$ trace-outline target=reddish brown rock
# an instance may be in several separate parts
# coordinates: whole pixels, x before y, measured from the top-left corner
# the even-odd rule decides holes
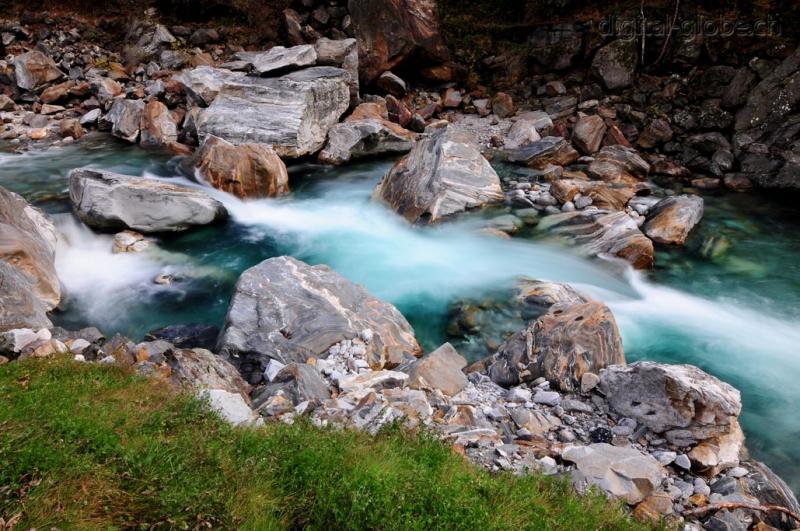
[[[24,90],[36,90],[53,81],[60,79],[64,75],[52,59],[38,50],[33,50],[17,56],[14,60],[15,73],[17,85]]]
[[[449,52],[440,33],[437,15],[437,5],[435,0],[350,0],[348,8],[358,42],[359,54],[359,72],[362,83],[367,84],[372,82],[384,72],[412,59],[429,65],[446,62],[449,57]]]
[[[393,122],[397,123],[403,127],[407,127],[411,121],[413,115],[403,102],[390,95],[386,99],[386,105],[389,119]]]
[[[243,198],[274,197],[288,193],[288,175],[285,165],[271,147],[263,144],[243,144],[236,146],[216,137],[209,137],[205,142],[199,154],[198,169],[213,187]]]
[[[625,213],[598,209],[562,213],[543,217],[537,228],[547,232],[556,238],[565,240],[566,242],[577,246],[580,251],[588,256],[596,256],[605,254],[625,259],[638,269],[651,269],[654,261],[654,251],[653,242],[640,231],[635,221]]]
[[[177,125],[170,114],[168,108],[162,103],[155,99],[151,99],[144,107],[144,109],[141,120],[140,135],[140,141],[142,145],[149,146],[163,146],[177,141]]]
[[[606,131],[606,127],[603,120],[600,116],[594,115],[590,116],[586,115],[580,115],[575,125],[572,139],[573,143],[583,154],[590,155],[598,151]]]
[[[643,228],[645,234],[657,243],[673,245],[683,245],[692,229],[699,223],[703,216],[704,208],[703,199],[696,195],[681,195],[666,198],[655,205],[648,214],[648,219]]]
[[[585,373],[597,373],[608,365],[625,364],[625,358],[621,338],[615,319],[607,306],[568,289],[562,292],[569,296],[563,300],[558,297],[552,300],[552,304],[544,314],[504,344],[493,357],[488,372],[493,381],[503,386],[510,386],[544,377],[562,391],[571,392],[579,390],[581,377]]]
[[[70,93],[70,91],[74,85],[74,81],[67,81],[51,87],[44,90],[40,96],[40,102],[44,104],[53,104],[67,97]]]
[[[491,105],[493,113],[499,118],[505,118],[515,115],[516,109],[512,98],[508,93],[498,92],[492,99]]]
[[[589,165],[588,172],[593,178],[611,182],[621,182],[633,184],[646,178],[650,170],[650,166],[635,150],[619,145],[603,147],[595,157],[594,161]]]
[[[84,135],[84,131],[78,119],[71,118],[62,120],[59,124],[61,135],[63,137],[71,137],[75,139],[79,139]]]
[[[458,108],[461,104],[463,100],[461,92],[453,88],[448,88],[445,92],[442,102],[443,107],[448,108]]]
[[[639,137],[637,142],[640,147],[647,149],[651,149],[664,142],[668,142],[672,139],[673,135],[672,129],[667,121],[663,119],[658,118],[651,121],[646,127]]]

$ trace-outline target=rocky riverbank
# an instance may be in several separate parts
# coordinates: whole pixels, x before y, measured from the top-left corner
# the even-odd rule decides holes
[[[226,220],[228,211],[203,184],[245,199],[283,196],[292,190],[286,164],[312,159],[337,166],[359,158],[402,155],[374,190],[373,198],[415,226],[442,223],[481,208],[504,210],[477,230],[506,239],[525,227],[574,246],[583,255],[641,269],[653,268],[660,246],[682,246],[703,217],[703,194],[718,189],[744,190],[753,186],[797,188],[790,148],[796,103],[791,86],[800,52],[736,67],[713,64],[686,75],[653,76],[636,73],[636,50],[620,39],[596,45],[587,64],[564,77],[548,72],[508,92],[461,84],[438,32],[433,2],[419,2],[417,19],[401,15],[413,2],[388,2],[397,16],[377,12],[368,2],[350,2],[346,10],[284,11],[288,45],[247,51],[214,28],[165,26],[152,9],[131,24],[120,50],[107,50],[82,38],[89,26],[79,18],[42,16],[0,23],[7,58],[0,62],[0,138],[23,151],[77,141],[93,128],[126,142],[175,153],[199,182],[191,186],[79,167],[69,173],[69,200],[76,216],[94,230],[117,233],[113,252],[140,252],[150,244],[145,236],[186,231]],[[317,424],[376,431],[393,422],[430,430],[468,457],[490,469],[567,475],[579,491],[594,486],[626,502],[638,518],[680,521],[690,529],[794,529],[800,509],[792,491],[768,467],[749,457],[738,420],[742,406],[738,390],[693,366],[643,362],[627,365],[617,324],[608,307],[569,286],[523,279],[507,304],[522,306],[526,324],[495,345],[489,358],[470,364],[449,342],[425,355],[403,314],[329,268],[282,256],[262,262],[240,276],[222,330],[177,326],[161,330],[142,342],[92,329],[69,331],[52,327],[47,314],[59,305],[61,290],[54,266],[57,232],[43,213],[0,187],[1,362],[66,354],[81,362],[118,363],[178,385],[195,387],[231,423],[293,422],[304,415]],[[417,58],[425,49],[427,65],[418,79],[397,76]],[[388,41],[403,43],[401,51],[386,53]],[[501,179],[495,167],[511,168]],[[382,32],[393,19],[403,22]]]

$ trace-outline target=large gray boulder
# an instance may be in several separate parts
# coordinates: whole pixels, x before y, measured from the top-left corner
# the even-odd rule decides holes
[[[227,211],[221,203],[202,191],[153,179],[123,175],[111,172],[78,167],[70,173],[70,199],[77,215],[85,223],[94,228],[111,231],[130,229],[144,233],[171,232],[182,231],[194,226],[211,224],[227,217]]]
[[[741,399],[739,391],[696,367],[688,365],[668,365],[644,361],[625,366],[612,366],[601,372],[600,387],[605,395],[610,408],[619,415],[632,418],[657,433],[667,433],[680,430],[696,440],[702,440],[726,434],[738,427],[737,418],[741,411]]]
[[[221,353],[228,357],[251,383],[259,383],[269,360],[274,359],[285,364],[293,362],[304,363],[310,358],[325,358],[329,348],[343,340],[359,337],[368,338],[367,359],[373,369],[395,366],[422,353],[412,328],[395,307],[371,296],[363,287],[356,285],[324,265],[312,266],[290,257],[280,257],[267,260],[245,271],[240,277],[233,295],[218,346]]]
[[[663,199],[652,208],[648,213],[647,221],[643,227],[644,233],[655,242],[663,244],[683,245],[692,229],[701,221],[704,211],[704,203],[702,197],[695,195],[688,195],[684,194]]]
[[[413,133],[404,129],[398,125],[386,120],[366,119],[342,122],[331,127],[326,145],[319,157],[322,162],[333,164],[342,164],[353,159],[401,153],[406,153],[412,149],[415,137]]]
[[[201,143],[209,135],[216,136],[234,144],[251,143],[270,144],[281,157],[295,158],[314,153],[320,150],[324,144],[329,130],[349,107],[350,96],[347,71],[333,67],[312,67],[276,78],[246,78],[224,84],[211,105],[200,112],[197,121],[197,129]]]
[[[642,233],[633,219],[625,213],[598,209],[559,213],[544,217],[536,228],[576,246],[586,256],[600,256],[607,255],[625,259],[638,269],[648,269],[652,267],[654,258],[653,242]]]
[[[372,197],[382,201],[408,220],[415,223],[431,223],[450,215],[488,204],[502,201],[504,197],[497,174],[481,153],[472,134],[455,126],[448,125],[429,134],[417,142],[409,154],[395,164],[377,186]]]
[[[596,486],[612,496],[622,499],[631,506],[642,501],[658,488],[665,477],[665,471],[655,458],[633,448],[617,447],[604,443],[598,443],[585,446],[569,446],[560,454],[563,460],[574,463],[576,467],[572,475],[573,483],[582,491],[588,486]]]
[[[139,138],[143,120],[145,108],[145,103],[141,100],[132,100],[120,98],[115,100],[107,115],[102,119],[110,125],[112,134],[117,137],[132,143],[136,143]]]
[[[504,343],[492,357],[488,367],[488,374],[495,383],[507,387],[533,381],[540,377],[544,377],[560,390],[573,393],[579,389],[582,376],[586,373],[597,373],[606,366],[625,363],[621,336],[613,315],[607,306],[582,295],[567,286],[533,282],[522,286],[519,296],[530,307],[547,308],[539,317]]]

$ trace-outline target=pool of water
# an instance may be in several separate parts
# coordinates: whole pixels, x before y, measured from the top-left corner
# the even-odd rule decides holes
[[[179,160],[103,139],[33,153],[16,154],[0,149],[0,185],[20,193],[52,214],[62,234],[56,265],[68,296],[53,321],[69,328],[88,325],[138,338],[154,328],[176,323],[222,323],[237,276],[245,269],[269,257],[290,254],[311,263],[325,263],[378,296],[397,305],[412,324],[426,350],[445,341],[449,307],[455,299],[487,296],[507,291],[519,276],[574,283],[610,304],[622,331],[627,358],[692,363],[740,388],[744,403],[742,419],[751,451],[789,481],[797,491],[800,486],[800,417],[793,406],[800,401],[800,388],[793,381],[800,373],[800,240],[796,231],[800,218],[792,205],[752,193],[707,198],[705,219],[684,249],[658,249],[656,270],[646,275],[620,272],[580,258],[568,250],[526,238],[499,239],[479,233],[482,215],[471,215],[436,227],[414,228],[386,209],[369,201],[371,190],[392,162],[374,161],[338,168],[305,164],[289,168],[293,194],[283,199],[243,202],[212,190],[233,215],[228,223],[158,239],[154,250],[138,255],[111,255],[111,236],[94,233],[78,223],[68,210],[66,174],[73,168],[86,165],[139,175],[145,174],[199,187],[180,173]],[[154,283],[154,277],[166,274],[173,280],[169,286]]]

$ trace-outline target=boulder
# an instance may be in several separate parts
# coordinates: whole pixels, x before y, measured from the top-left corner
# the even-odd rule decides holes
[[[507,387],[544,377],[556,387],[564,392],[575,392],[580,389],[581,377],[586,373],[597,373],[601,369],[611,365],[623,363],[625,359],[620,334],[615,320],[609,308],[601,303],[582,296],[570,289],[555,290],[551,289],[542,291],[541,286],[525,295],[526,303],[541,307],[551,303],[548,309],[525,329],[517,333],[499,348],[488,367],[488,374],[495,383]]]
[[[638,269],[648,269],[652,267],[654,259],[653,242],[640,231],[635,221],[625,213],[597,209],[556,214],[544,217],[538,225],[538,230],[546,231],[558,238],[562,238],[575,245],[585,254],[589,256],[609,255],[625,259]]]
[[[410,60],[415,59],[423,63],[440,63],[446,61],[449,57],[448,49],[440,33],[435,0],[350,0],[347,4],[359,50],[359,68],[361,80],[365,85],[371,83],[383,73]]]
[[[70,171],[70,199],[77,215],[85,223],[94,228],[111,231],[130,229],[143,233],[183,231],[192,226],[205,225],[227,218],[227,212],[222,204],[202,191],[172,184],[160,180],[116,174],[112,172],[82,168]]]
[[[654,241],[661,244],[680,245],[684,244],[690,232],[702,219],[704,210],[704,203],[702,197],[695,195],[680,195],[665,198],[649,210],[646,223],[643,227],[644,233]]]
[[[550,193],[562,204],[575,199],[579,195],[590,198],[592,205],[600,209],[617,210],[624,210],[629,201],[635,197],[636,188],[624,183],[612,183],[601,181],[590,181],[563,178],[551,183]]]
[[[800,188],[800,164],[797,160],[795,147],[800,137],[800,117],[797,113],[800,102],[800,47],[776,67],[772,69],[749,93],[745,105],[736,113],[734,127],[734,142],[735,152],[743,173],[756,185],[767,188]]]
[[[253,68],[253,72],[261,76],[272,75],[298,69],[316,64],[317,58],[317,53],[313,45],[300,45],[287,48],[280,46],[275,46],[264,52],[240,52],[235,55],[236,59],[243,60],[251,64]]]
[[[579,151],[587,155],[591,155],[598,151],[606,131],[606,127],[602,117],[595,115],[580,115],[575,125],[572,140]]]
[[[198,392],[199,398],[207,402],[210,409],[218,414],[225,421],[235,426],[256,425],[260,419],[252,410],[245,399],[239,393],[235,393],[221,389],[203,389]]]
[[[342,164],[352,159],[400,153],[406,153],[411,150],[414,144],[415,134],[387,120],[365,119],[367,120],[349,120],[332,126],[328,133],[328,139],[325,147],[319,156],[321,161],[332,164]]]
[[[492,98],[491,103],[492,111],[498,118],[503,119],[512,116],[517,112],[512,97],[508,94],[503,92],[499,92]]]
[[[164,104],[155,99],[151,99],[143,108],[140,130],[141,136],[141,144],[144,146],[165,146],[171,143],[177,142],[178,135],[177,126],[168,109]]]
[[[526,165],[538,169],[542,169],[552,164],[563,166],[568,165],[576,161],[579,157],[578,153],[563,137],[553,136],[548,136],[539,140],[508,151],[508,160],[511,162]]]
[[[329,398],[331,394],[329,386],[314,366],[308,364],[292,362],[279,369],[266,386],[255,397],[254,404],[257,408],[262,404],[266,403],[269,398],[280,393],[289,399],[295,405],[307,401],[321,402]]]
[[[359,63],[358,47],[356,39],[351,38],[345,39],[333,40],[321,37],[313,44],[318,55],[317,64],[322,65],[339,67],[347,72],[347,81],[350,89],[351,105],[354,106],[358,104],[360,100],[359,89],[359,73],[358,69]]]
[[[596,486],[612,496],[623,499],[628,505],[634,505],[642,501],[658,488],[665,477],[665,471],[655,458],[632,448],[618,447],[603,443],[598,443],[585,446],[569,446],[560,454],[563,460],[574,463],[576,468],[572,475],[573,483],[582,491],[587,486]]]
[[[211,104],[225,84],[231,82],[237,82],[243,80],[246,75],[242,72],[235,72],[225,69],[206,66],[199,66],[192,69],[187,69],[172,77],[184,86],[188,97],[196,105],[206,107]]]
[[[211,389],[221,389],[232,393],[236,393],[248,398],[251,388],[242,378],[234,366],[221,357],[216,355],[209,351],[201,348],[188,349],[170,348],[165,353],[165,359],[171,370],[170,378],[176,385],[187,385],[198,388]]]
[[[591,162],[588,168],[588,173],[592,178],[609,182],[619,182],[633,184],[645,179],[650,171],[650,166],[636,150],[622,145],[604,146],[595,156],[595,160]]]
[[[125,37],[126,44],[124,51],[129,62],[134,63],[144,63],[157,57],[161,51],[171,47],[177,40],[166,27],[160,24],[156,24],[149,20],[134,20],[131,24]]]
[[[111,125],[111,131],[113,135],[129,142],[134,143],[138,141],[144,115],[145,103],[141,100],[115,99],[109,113],[102,119]]]
[[[345,339],[352,339],[371,329],[372,337],[368,343],[367,358],[371,367],[395,366],[422,353],[410,325],[394,306],[374,298],[363,288],[352,283],[326,266],[311,266],[291,257],[280,257],[267,260],[243,273],[236,285],[219,343],[219,350],[233,362],[251,383],[258,383],[270,358],[285,364],[293,362],[303,363],[311,357],[324,358],[330,347]]]
[[[0,288],[0,329],[48,327],[50,323],[44,314],[57,306],[61,297],[60,283],[54,266],[57,238],[56,229],[41,211],[31,206],[20,196],[0,187],[0,262],[2,266]]]
[[[376,187],[373,197],[384,202],[409,221],[415,223],[431,223],[449,215],[504,200],[499,178],[489,163],[482,155],[473,136],[466,131],[455,126],[449,125],[427,135],[416,143],[410,153],[394,165]]]
[[[731,432],[738,425],[737,418],[741,411],[741,399],[739,391],[696,367],[688,365],[667,365],[644,361],[625,366],[614,366],[606,368],[601,374],[600,387],[605,396],[611,410],[620,415],[632,418],[656,433],[669,435],[671,431],[680,430],[696,440],[704,440]]]
[[[387,71],[382,74],[376,81],[376,85],[390,94],[398,98],[401,98],[406,94],[407,88],[405,81],[398,76],[391,72]]]
[[[317,152],[324,144],[328,131],[348,108],[350,97],[347,71],[333,67],[312,67],[276,78],[245,78],[240,81],[225,83],[211,105],[200,112],[197,121],[197,129],[201,142],[208,136],[216,136],[234,144],[252,143],[269,144],[282,157],[294,158]]]
[[[247,143],[236,146],[215,136],[208,136],[198,154],[198,169],[202,176],[214,187],[242,198],[276,197],[289,192],[288,173],[285,164],[270,146],[262,144]]]
[[[145,339],[152,341],[157,340],[164,340],[181,349],[201,348],[210,350],[215,348],[217,339],[220,331],[218,327],[213,325],[193,324],[179,324],[165,327],[150,331],[146,334]]]
[[[23,90],[33,91],[38,89],[49,83],[62,78],[64,74],[52,59],[40,51],[33,50],[14,57],[14,64],[17,86]]]
[[[451,396],[456,395],[467,386],[468,381],[462,370],[467,366],[467,361],[454,349],[450,343],[445,343],[425,357],[413,363],[408,372],[410,376],[408,383],[409,387],[416,389],[437,389],[446,395]]]
[[[541,137],[537,128],[537,121],[534,119],[520,117],[509,129],[505,136],[504,143],[505,150],[515,150],[541,140]]]
[[[617,39],[597,51],[591,65],[591,70],[594,76],[609,90],[616,90],[630,86],[633,81],[633,75],[637,61],[637,54],[634,42],[626,39]]]

